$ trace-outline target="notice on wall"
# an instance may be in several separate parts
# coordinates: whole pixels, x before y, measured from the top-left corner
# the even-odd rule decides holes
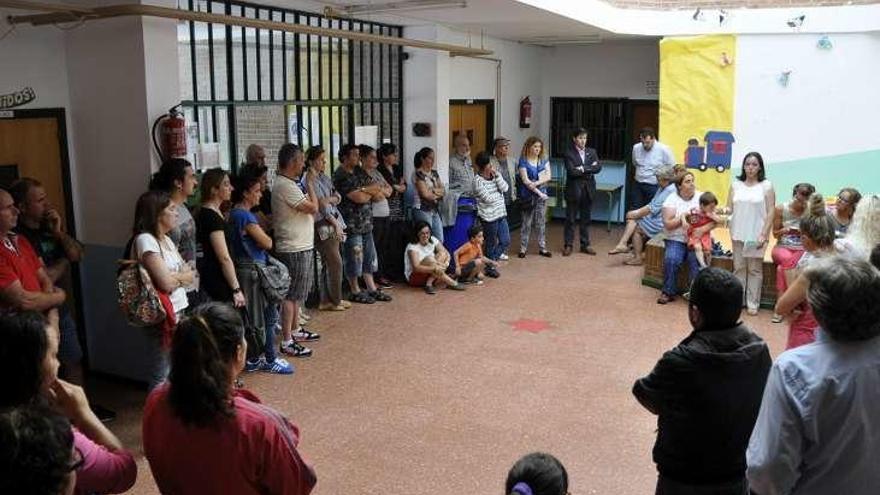
[[[365,144],[374,148],[378,148],[378,126],[356,126],[354,135],[355,139],[354,143],[358,145]]]
[[[645,82],[646,90],[646,95],[659,95],[659,86],[658,81],[654,80],[648,80]]]
[[[31,87],[27,87],[22,90],[7,94],[0,95],[0,109],[5,109],[12,108],[24,105],[36,99],[35,91]]]

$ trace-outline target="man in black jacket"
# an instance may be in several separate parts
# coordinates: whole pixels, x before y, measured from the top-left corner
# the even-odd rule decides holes
[[[676,347],[665,353],[648,376],[637,380],[632,392],[644,407],[658,416],[658,431],[653,454],[659,473],[656,494],[686,494],[742,495],[747,493],[745,452],[759,409],[771,362],[769,351],[765,342],[739,321],[742,308],[743,286],[731,273],[715,268],[704,268],[692,283],[688,310],[693,332]]]
[[[574,236],[574,225],[580,213],[580,252],[596,256],[596,251],[590,246],[589,227],[591,216],[592,200],[596,193],[596,186],[594,175],[602,170],[595,149],[586,147],[587,137],[587,130],[578,127],[572,134],[572,144],[564,155],[566,171],[566,185],[565,189],[566,209],[566,218],[564,232],[564,243],[563,256],[569,256],[572,251]]]

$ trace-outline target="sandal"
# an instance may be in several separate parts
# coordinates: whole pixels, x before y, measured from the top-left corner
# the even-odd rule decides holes
[[[436,288],[432,285],[425,285],[424,290],[427,294],[432,295],[438,294]]]
[[[373,298],[374,300],[384,302],[390,302],[392,299],[392,297],[378,290],[369,292],[369,296]]]
[[[608,254],[611,255],[621,254],[629,252],[629,250],[625,247],[616,246],[616,247],[609,251]]]
[[[775,314],[775,312],[771,319],[771,322],[774,323],[780,323],[784,320],[784,316],[779,314]]]
[[[625,265],[632,266],[642,266],[644,261],[640,258],[631,258],[626,260],[622,263]]]
[[[366,291],[360,291],[362,292],[355,293],[351,295],[351,301],[362,304],[375,304],[375,299],[369,295]]]
[[[453,290],[459,291],[463,291],[467,289],[466,288],[462,283],[458,283],[454,285],[448,285],[447,288]]]

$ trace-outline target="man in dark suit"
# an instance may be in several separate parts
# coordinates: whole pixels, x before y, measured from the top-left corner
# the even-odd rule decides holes
[[[567,176],[565,192],[566,204],[566,218],[564,232],[564,243],[563,256],[569,256],[572,252],[574,236],[574,225],[580,213],[580,252],[590,255],[596,255],[596,251],[590,246],[589,229],[591,218],[592,201],[596,193],[596,185],[594,175],[602,170],[595,149],[586,147],[588,132],[582,128],[578,128],[572,134],[572,145],[565,151],[564,157]]]

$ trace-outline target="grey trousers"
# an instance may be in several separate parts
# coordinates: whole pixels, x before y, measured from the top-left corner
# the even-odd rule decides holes
[[[545,235],[546,219],[547,201],[542,199],[537,199],[533,209],[522,209],[522,221],[520,235],[520,252],[527,252],[531,232],[534,225],[539,250],[546,250],[546,240]]]
[[[744,304],[748,309],[757,310],[760,304],[763,279],[763,258],[745,257],[743,255],[744,242],[740,241],[733,241],[733,254],[734,274],[742,284],[744,288]]]

